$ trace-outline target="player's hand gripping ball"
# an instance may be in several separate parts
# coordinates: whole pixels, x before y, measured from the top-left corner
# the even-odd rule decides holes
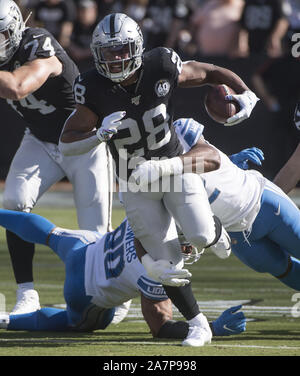
[[[233,116],[240,111],[240,106],[236,101],[232,101],[226,100],[226,95],[236,94],[231,88],[226,85],[218,85],[216,86],[210,87],[206,95],[204,102],[205,107],[208,114],[213,120],[219,123],[224,124],[226,123],[227,119]]]

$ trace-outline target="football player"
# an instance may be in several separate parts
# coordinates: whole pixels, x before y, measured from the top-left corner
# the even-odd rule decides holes
[[[257,272],[269,273],[283,283],[296,290],[300,290],[300,211],[290,198],[277,186],[255,170],[244,170],[234,165],[224,153],[217,149],[221,159],[219,170],[201,174],[213,213],[218,216],[231,238],[232,251],[242,262]],[[180,119],[173,123],[177,133],[186,151],[200,139],[204,127],[193,119]],[[231,157],[231,159],[243,168],[247,168],[247,159],[259,164],[263,157],[261,151],[254,148]],[[157,170],[161,161],[150,161],[151,163],[146,162],[140,168],[139,175],[144,174],[151,177],[151,170]]]
[[[27,241],[47,245],[57,254],[64,263],[66,271],[64,289],[64,295],[67,306],[65,310],[47,307],[31,313],[16,315],[0,314],[0,328],[10,330],[49,331],[65,331],[70,330],[84,332],[100,329],[104,329],[111,323],[114,316],[115,306],[140,295],[143,315],[150,328],[152,335],[158,338],[184,339],[190,330],[187,321],[172,321],[172,305],[160,283],[150,279],[142,265],[138,260],[134,242],[134,235],[126,218],[115,231],[104,234],[95,231],[71,230],[60,228],[41,216],[31,213],[23,213],[0,209],[0,225],[16,233]],[[223,336],[237,334],[245,331],[246,319],[243,312],[239,311],[241,306],[228,308],[220,317],[209,324],[214,336]],[[171,269],[169,275],[165,276],[169,283],[176,279],[176,274]]]
[[[127,216],[135,235],[141,242],[148,253],[141,259],[149,275],[157,272],[157,264],[152,261],[167,260],[178,268],[182,267],[182,256],[177,234],[175,221],[179,223],[188,241],[200,248],[215,248],[229,255],[230,245],[227,233],[222,227],[219,219],[213,216],[200,176],[193,173],[181,174],[183,167],[181,157],[182,149],[172,125],[173,117],[173,97],[175,87],[193,87],[209,84],[228,84],[237,94],[235,98],[239,103],[242,110],[227,120],[227,125],[234,125],[247,118],[256,104],[257,97],[236,74],[228,70],[208,64],[192,61],[183,63],[175,51],[167,48],[157,48],[144,53],[142,33],[137,23],[124,14],[116,13],[107,16],[99,22],[93,33],[91,48],[94,56],[95,68],[81,75],[75,82],[74,91],[77,104],[76,111],[67,119],[60,141],[60,149],[66,156],[83,153],[102,142],[107,142],[114,160]],[[175,305],[197,330],[193,330],[183,344],[189,346],[198,346],[210,341],[211,335],[207,321],[200,312],[192,293],[190,284],[181,287],[165,286],[167,294]],[[170,178],[171,189],[167,192],[160,188],[155,192],[140,192],[130,174],[138,163],[158,157],[168,158],[163,169],[178,174],[177,180]],[[204,167],[204,171],[217,168],[216,162]],[[176,183],[182,188],[181,192],[176,192]]]
[[[5,186],[3,205],[7,209],[30,212],[46,190],[66,176],[73,185],[79,228],[92,230],[107,231],[109,219],[109,204],[107,158],[105,144],[91,150],[88,154],[78,157],[65,157],[58,151],[58,140],[65,121],[76,107],[72,88],[73,82],[79,73],[77,67],[50,33],[46,29],[26,27],[19,9],[13,0],[0,0],[0,95],[15,112],[22,117],[27,127],[24,136],[11,164]],[[8,230],[7,240],[15,276],[18,285],[16,305],[12,311],[16,314],[40,308],[38,294],[33,288],[32,258],[34,253],[34,244],[26,242]]]
[[[299,143],[292,155],[289,159],[277,174],[274,179],[274,183],[280,187],[285,193],[289,193],[293,188],[295,188],[300,179],[300,143]],[[300,130],[300,103],[298,103],[295,110],[294,117],[294,122],[296,127],[299,132]],[[298,138],[300,133],[298,132]]]

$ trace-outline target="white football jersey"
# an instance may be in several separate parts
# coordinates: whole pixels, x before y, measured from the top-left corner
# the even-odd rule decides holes
[[[85,275],[85,284],[86,294],[92,296],[92,302],[97,305],[105,308],[109,308],[117,306],[128,300],[140,295],[140,292],[149,299],[156,300],[164,300],[168,298],[161,284],[152,280],[148,277],[144,268],[137,257],[134,245],[134,235],[126,218],[117,229],[112,232],[108,233],[94,243],[89,245],[86,252]]]
[[[233,164],[225,154],[216,148],[219,152],[221,160],[221,164],[219,169],[211,172],[201,174],[213,213],[219,218],[227,231],[239,231],[250,230],[252,224],[260,209],[260,199],[267,180],[256,170],[243,170]],[[186,152],[197,142],[202,135],[203,130],[203,126],[192,119],[181,119],[174,122],[176,132]]]

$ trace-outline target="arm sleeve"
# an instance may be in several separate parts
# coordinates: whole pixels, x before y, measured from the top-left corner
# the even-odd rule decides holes
[[[147,298],[151,300],[158,301],[162,301],[168,299],[168,296],[167,296],[163,287],[160,283],[154,281],[147,277],[143,276],[142,276],[137,280],[138,287],[141,293]]]
[[[41,58],[48,58],[52,56],[56,55],[57,50],[58,46],[57,47],[57,42],[52,35],[46,29],[40,28],[32,29],[26,36],[26,41],[21,45],[22,50],[20,53],[24,62],[33,60]]]
[[[173,49],[169,48],[162,47],[157,49],[160,54],[161,64],[164,76],[164,78],[169,79],[170,82],[174,84],[174,87],[176,87],[178,82],[178,77],[182,70],[182,61],[178,54],[173,50]]]
[[[188,152],[193,146],[195,146],[198,141],[202,135],[204,130],[204,126],[190,118],[183,118],[176,120],[173,124],[174,127],[180,142],[184,148],[184,152]]]

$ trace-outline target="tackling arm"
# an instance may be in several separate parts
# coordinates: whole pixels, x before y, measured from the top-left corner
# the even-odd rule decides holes
[[[165,176],[179,175],[185,172],[191,172],[199,174],[216,170],[220,167],[220,157],[218,151],[210,145],[205,142],[202,136],[195,145],[186,153],[177,157],[167,159],[146,161],[137,166],[131,175],[138,185],[142,186],[153,182]]]
[[[54,56],[44,59],[38,59],[28,62],[11,72],[5,71],[0,71],[0,97],[6,99],[19,100],[34,92],[42,86],[50,76],[56,76],[62,73],[62,63]]]
[[[157,338],[180,339],[185,339],[189,330],[189,324],[185,321],[176,321],[172,320],[172,304],[170,299],[159,301],[151,300],[141,295],[141,306],[143,315],[150,329],[152,336]],[[240,304],[239,306],[231,307],[223,312],[215,321],[209,323],[213,336],[224,336],[235,335],[244,332],[246,329],[246,319],[243,312],[239,310],[243,307]]]
[[[189,328],[189,324],[184,321],[176,321],[172,320],[173,316],[172,311],[172,301],[169,299],[159,301],[148,299],[141,293],[141,306],[143,315],[148,325],[153,336],[159,338],[182,339],[186,338]],[[214,336],[223,336],[237,334],[245,331],[246,325],[246,319],[243,313],[238,310],[242,307],[239,306],[229,308],[225,311],[214,321],[210,325],[212,331]],[[136,253],[140,261],[147,254],[138,239],[134,238]],[[227,327],[223,328],[225,324]]]
[[[188,152],[183,155],[179,156],[179,157],[184,165],[184,169],[186,169],[194,173],[204,173],[217,170],[220,166],[220,156],[217,150],[210,145],[205,142],[202,136],[198,141]],[[199,162],[201,162],[201,171],[199,171]]]

